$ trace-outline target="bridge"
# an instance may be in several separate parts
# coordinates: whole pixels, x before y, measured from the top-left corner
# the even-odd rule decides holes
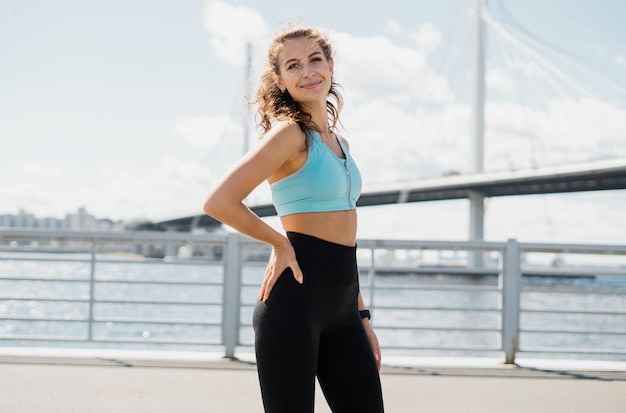
[[[626,158],[617,159],[509,172],[496,172],[467,175],[458,175],[366,188],[357,203],[359,207],[404,203],[464,199],[468,199],[472,193],[479,193],[486,197],[515,196],[590,191],[626,189]],[[220,226],[220,222],[204,214],[194,214],[186,216],[134,224],[130,229],[137,230],[181,231],[192,231],[200,228],[213,229]],[[276,211],[272,204],[249,205],[257,215],[264,217],[276,215]]]

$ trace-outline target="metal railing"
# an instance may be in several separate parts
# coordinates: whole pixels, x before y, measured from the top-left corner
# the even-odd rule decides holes
[[[220,349],[226,357],[234,357],[239,349],[253,346],[251,317],[269,248],[239,234],[203,234],[147,232],[128,233],[10,230],[0,230],[0,345],[65,346],[97,346]],[[623,357],[626,334],[626,246],[602,245],[531,244],[509,240],[505,243],[488,242],[382,240],[358,240],[362,295],[375,314],[373,320],[384,351],[415,355],[436,353],[457,354],[504,354],[504,363],[514,363],[519,353],[575,354]],[[562,256],[610,257],[611,263],[601,266],[561,265]],[[478,269],[467,265],[468,256],[483,253],[486,263]],[[529,256],[547,256],[548,264],[532,264]]]

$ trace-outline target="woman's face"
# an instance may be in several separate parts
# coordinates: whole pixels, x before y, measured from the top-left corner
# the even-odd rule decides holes
[[[307,38],[303,37],[289,40],[284,44],[278,59],[279,70],[280,74],[276,76],[275,81],[278,87],[282,90],[286,89],[295,101],[303,104],[321,102],[325,103],[332,83],[333,61],[326,59],[321,47]]]

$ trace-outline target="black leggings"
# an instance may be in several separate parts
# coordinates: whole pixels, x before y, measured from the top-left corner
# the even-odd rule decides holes
[[[336,413],[379,413],[384,412],[380,380],[374,356],[358,312],[358,277],[356,259],[356,247],[348,247],[303,234],[288,232],[288,237],[295,249],[299,265],[303,272],[304,281],[301,285],[295,280],[290,269],[285,270],[275,285],[268,300],[258,302],[254,311],[255,347],[258,372],[265,411],[269,413],[308,413],[314,411],[315,375],[332,411]]]

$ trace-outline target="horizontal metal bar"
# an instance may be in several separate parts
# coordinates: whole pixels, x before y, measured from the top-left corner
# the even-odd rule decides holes
[[[519,243],[520,248],[524,252],[558,253],[585,254],[619,255],[626,255],[626,246],[622,245],[580,244],[557,244],[535,243]]]
[[[8,277],[4,277],[0,276],[0,281],[13,281],[36,282],[74,282],[89,283],[89,278],[61,278],[39,277],[14,277],[16,276]]]
[[[613,354],[626,355],[626,350],[622,349],[596,349],[598,348],[591,349],[577,348],[571,349],[569,348],[565,349],[561,347],[550,348],[548,347],[521,347],[520,351],[524,352],[547,353],[561,353],[586,354],[593,354],[597,355],[604,354]]]
[[[34,240],[39,241],[43,240],[62,242],[82,241],[87,242],[128,242],[137,243],[141,242],[146,243],[150,242],[157,243],[172,243],[177,242],[184,245],[205,244],[225,244],[225,237],[223,234],[207,233],[198,234],[185,232],[157,232],[149,231],[127,232],[103,231],[61,230],[45,230],[17,229],[13,228],[0,230],[0,241],[15,241]]]
[[[522,308],[521,311],[523,313],[550,313],[561,314],[584,315],[607,315],[622,316],[626,316],[626,311],[620,311],[616,310],[612,311],[592,310],[580,310],[558,309],[536,309]]]
[[[90,319],[83,317],[61,316],[37,316],[19,315],[3,314],[0,318],[0,320],[4,320],[6,321],[10,320],[15,321],[48,321],[71,322],[88,322]]]
[[[190,305],[197,305],[220,306],[224,303],[220,301],[185,300],[187,301],[175,300],[140,299],[111,298],[95,299],[93,303],[110,304],[159,304]],[[56,302],[72,302],[89,303],[89,298],[63,297],[16,297],[5,296],[0,297],[0,301],[33,301]]]
[[[88,338],[85,336],[44,336],[30,335],[26,336],[12,335],[10,336],[0,336],[0,341],[6,340],[7,341],[43,341],[66,342],[87,342]]]
[[[178,324],[195,325],[220,326],[221,322],[215,322],[190,319],[157,319],[135,318],[112,318],[98,317],[93,320],[94,322],[103,323],[112,322],[112,323],[135,324],[153,324],[174,325]],[[88,322],[89,318],[81,317],[51,316],[38,316],[16,315],[5,315],[0,316],[0,320],[5,321],[25,321],[38,322],[42,321],[65,322]]]
[[[553,294],[563,294],[582,295],[586,295],[590,293],[597,295],[626,295],[626,288],[595,287],[589,287],[583,290],[581,286],[575,286],[576,290],[572,290],[572,288],[563,287],[559,288],[550,288],[549,291],[544,289],[538,288],[526,288],[522,287],[521,292],[523,294],[530,293]]]
[[[501,291],[498,287],[476,286],[442,286],[420,285],[411,285],[403,286],[399,284],[383,284],[377,283],[374,287],[377,290],[416,290],[439,291],[457,291],[480,292],[494,292],[501,293]],[[360,288],[365,289],[371,288],[369,286],[365,285]]]
[[[209,265],[216,266],[220,266],[224,265],[221,261],[212,259],[187,259],[173,260],[165,258],[154,258],[143,257],[136,259],[127,259],[117,260],[96,258],[95,262],[99,264],[117,264],[140,265],[156,264],[160,265],[191,266],[205,266]],[[87,256],[90,252],[86,250],[80,253],[86,256],[82,258],[75,257],[73,258],[53,258],[31,257],[26,259],[33,262],[69,263],[67,262],[87,264],[91,264],[91,259]],[[22,261],[27,258],[16,257],[0,257],[0,261]],[[22,252],[25,254],[31,252]]]
[[[626,330],[607,330],[593,329],[589,330],[577,329],[549,329],[533,328],[527,329],[525,328],[520,330],[521,333],[528,333],[551,334],[581,334],[588,335],[586,334],[601,335],[626,335]]]
[[[131,338],[112,338],[94,337],[93,341],[85,337],[59,336],[0,336],[0,340],[13,341],[41,341],[64,342],[83,342],[106,343],[124,343],[131,344],[135,343],[156,344],[196,345],[221,345],[219,341],[197,340],[165,339]]]
[[[118,338],[100,337],[94,337],[92,341],[94,342],[109,343],[126,343],[133,344],[131,343],[154,344],[166,344],[189,345],[219,345],[222,343],[220,341],[208,340],[195,340],[173,339],[166,339],[144,338],[128,338],[122,337]]]
[[[117,278],[97,279],[96,277],[95,282],[98,283],[135,284],[173,285],[210,286],[221,286],[224,284],[220,282],[191,281],[185,280],[166,279],[162,280],[136,280]],[[87,278],[80,279],[76,278],[66,278],[32,277],[0,277],[0,281],[15,281],[58,282],[77,282],[88,283],[91,281]]]
[[[53,262],[66,263],[68,262],[90,264],[90,260],[86,255],[90,253],[86,250],[84,253],[80,253],[85,255],[85,258],[80,258],[76,257],[70,258],[53,258],[31,257],[26,258],[18,257],[0,257],[0,261],[22,261],[26,260],[34,262]],[[31,252],[24,252],[20,251],[20,253],[28,254],[33,253],[38,253],[37,251]],[[60,254],[61,257],[64,257],[64,254]],[[1,252],[8,252],[6,251],[0,251]]]
[[[187,300],[186,301],[176,300],[159,300],[151,298],[100,298],[94,301],[95,304],[169,304],[192,305],[222,305],[224,304],[220,301]]]
[[[146,285],[144,284],[163,285],[170,285],[193,286],[221,286],[224,284],[220,282],[189,281],[183,280],[166,279],[162,280],[139,280],[117,279],[112,278],[110,279],[100,279],[96,278],[95,282],[98,284],[106,283],[125,284],[139,284]]]
[[[457,275],[480,276],[497,276],[499,273],[499,269],[495,268],[471,268],[451,266],[423,266],[419,265],[413,266],[382,266],[376,265],[374,271],[378,274],[436,274]],[[363,274],[373,270],[368,266],[365,265],[358,267]]]
[[[626,269],[595,267],[574,267],[576,268],[568,267],[563,268],[543,267],[523,267],[522,271],[523,275],[530,276],[552,276],[556,277],[561,276],[572,277],[599,276],[597,275],[608,276],[622,276],[626,275]]]
[[[501,312],[501,309],[497,308],[479,308],[445,307],[433,307],[423,306],[407,307],[378,305],[378,303],[375,307],[377,311],[382,310],[400,310],[423,311],[434,311],[473,312]]]
[[[31,301],[54,302],[75,302],[88,303],[90,298],[86,297],[50,297],[20,297],[4,296],[0,296],[0,301]]]
[[[109,304],[150,304],[167,305],[171,304],[176,305],[197,305],[220,306],[224,304],[220,301],[213,301],[191,300],[182,301],[180,300],[168,300],[148,299],[144,299],[106,298],[94,300],[94,303]]]
[[[382,330],[404,330],[427,331],[442,331],[446,332],[451,331],[478,332],[487,332],[500,333],[502,328],[481,328],[459,327],[437,327],[415,326],[386,325],[381,325],[374,323],[374,328]]]
[[[425,346],[414,346],[392,345],[385,344],[383,347],[384,349],[407,350],[417,350],[440,351],[470,351],[483,352],[481,351],[490,352],[494,352],[501,351],[501,347],[481,347],[463,346],[455,347],[439,346],[435,347]]]
[[[402,240],[380,239],[358,239],[357,244],[359,249],[405,249],[428,250],[466,251],[501,251],[503,247],[503,243],[495,242],[471,241],[449,241],[427,240]]]
[[[178,305],[197,305],[220,306],[224,303],[220,301],[185,300],[187,301],[175,300],[140,299],[112,298],[95,299],[93,303],[110,304],[144,304],[167,305],[171,304]],[[13,301],[34,301],[57,302],[74,302],[89,303],[89,298],[81,298],[69,297],[65,298],[61,297],[10,297],[0,297],[0,300]]]
[[[222,322],[217,322],[207,321],[196,319],[161,319],[135,318],[118,318],[96,317],[93,322],[101,323],[105,323],[136,324],[153,324],[174,325],[178,324],[191,325],[220,326]]]

